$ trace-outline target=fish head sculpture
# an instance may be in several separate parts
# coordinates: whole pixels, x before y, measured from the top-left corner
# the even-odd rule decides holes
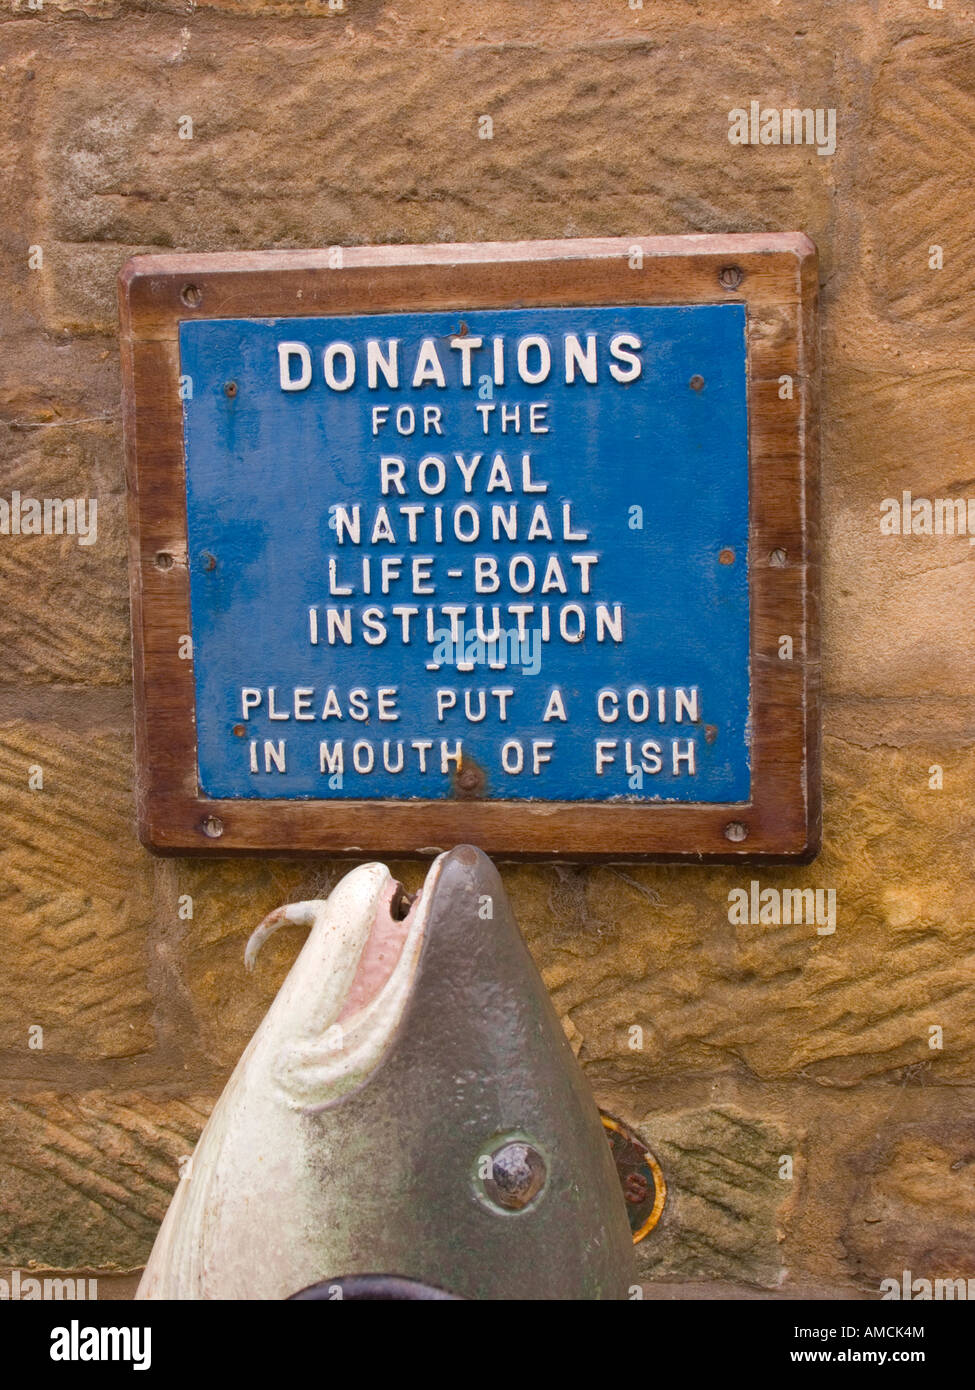
[[[331,1286],[336,1297],[379,1281],[385,1291],[363,1297],[449,1296],[476,1299],[624,1298],[635,1281],[632,1240],[614,1164],[595,1102],[511,912],[500,877],[482,852],[466,845],[439,856],[412,903],[383,865],[365,864],[346,875],[327,900],[288,905],[271,914],[247,945],[249,965],[269,933],[284,921],[310,925],[307,941],[214,1108],[167,1212],[139,1287],[138,1298],[286,1298]],[[390,1294],[397,1282],[431,1293]]]

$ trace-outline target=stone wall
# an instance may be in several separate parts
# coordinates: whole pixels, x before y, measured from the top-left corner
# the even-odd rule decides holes
[[[330,862],[154,860],[133,834],[130,659],[115,284],[118,267],[134,251],[803,229],[821,251],[824,352],[824,852],[805,869],[508,867],[504,872],[514,906],[601,1104],[637,1125],[661,1160],[671,1192],[661,1225],[638,1249],[650,1294],[870,1295],[884,1276],[975,1276],[975,1025],[973,836],[975,555],[966,536],[882,535],[879,506],[885,497],[975,495],[970,428],[975,362],[975,13],[971,2],[914,0],[531,0],[435,5],[418,0],[209,0],[5,0],[0,26],[0,326],[1,495],[98,497],[97,543],[61,536],[0,536],[0,1266],[98,1270],[104,1279],[139,1268],[207,1112],[294,956],[301,933],[281,931],[253,979],[242,976],[242,944],[267,909],[326,890],[342,869]],[[750,102],[836,110],[837,149],[730,144],[728,111]],[[836,889],[837,929],[730,923],[728,891],[760,884]],[[412,888],[423,866],[394,867]]]

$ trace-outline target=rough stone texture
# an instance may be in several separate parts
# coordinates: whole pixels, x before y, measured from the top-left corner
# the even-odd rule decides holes
[[[514,869],[508,878],[514,904],[559,1007],[582,1035],[582,1061],[627,1075],[745,1067],[758,1077],[805,1076],[825,1085],[847,1085],[924,1061],[940,1079],[962,1081],[972,1076],[975,1023],[969,924],[975,911],[975,879],[970,852],[973,830],[971,799],[975,762],[971,748],[861,749],[837,739],[827,739],[826,842],[817,863],[801,869],[726,870],[675,868]],[[728,914],[728,889],[748,886],[754,877],[763,887],[817,887],[836,890],[836,932],[819,936],[815,925],[731,925]],[[929,790],[929,768],[937,762],[944,768],[944,790]],[[935,1023],[944,1028],[944,1048],[931,1051],[928,1028]],[[904,855],[904,846],[924,840],[925,862]],[[643,1028],[642,1052],[631,1049],[630,1026]]]
[[[970,1114],[964,1124],[955,1118],[928,1125],[903,1126],[878,1136],[868,1152],[850,1163],[857,1175],[857,1187],[844,1239],[857,1275],[868,1283],[890,1277],[902,1281],[904,1269],[924,1279],[975,1277],[975,1257],[970,1236],[975,1219],[975,1185],[972,1174],[975,1152]]]
[[[975,674],[970,645],[975,551],[964,537],[883,537],[879,503],[905,489],[926,498],[975,496],[970,436],[975,370],[975,261],[972,206],[975,8],[956,0],[933,12],[920,0],[794,4],[603,0],[432,6],[421,0],[346,0],[340,11],[314,0],[47,0],[39,12],[19,0],[0,15],[0,327],[0,494],[98,496],[99,542],[0,536],[0,945],[0,1264],[127,1271],[144,1259],[185,1151],[299,947],[298,929],[279,932],[248,977],[241,961],[248,932],[278,903],[326,892],[344,867],[333,863],[151,861],[133,835],[124,507],[114,277],[131,250],[260,248],[374,242],[802,228],[819,243],[823,280],[825,849],[806,869],[510,866],[503,871],[520,921],[601,1104],[640,1127],[664,1164],[671,1194],[662,1223],[639,1252],[650,1295],[874,1296],[883,1276],[958,1277],[971,1269],[975,1003],[972,966]],[[835,107],[838,150],[730,146],[726,112],[755,98],[766,106]],[[838,929],[729,923],[728,892],[755,879],[764,886],[836,889]],[[27,769],[44,766],[44,792],[27,791]],[[27,1049],[27,1028],[44,1027],[44,1051]],[[780,1154],[795,1155],[793,1179],[778,1178]],[[944,247],[944,270],[927,269],[932,244]],[[477,139],[479,116],[493,117],[494,139]],[[411,889],[423,866],[394,865]],[[181,116],[193,117],[193,140],[178,138]]]
[[[904,1126],[878,1137],[869,1151],[850,1164],[857,1170],[857,1186],[844,1239],[855,1271],[861,1280],[902,1279],[905,1268],[921,1279],[975,1278],[975,1253],[972,1249],[971,1231],[975,1221],[975,1184],[972,1178],[975,1149],[970,1116],[964,1126],[956,1119],[943,1119],[933,1125]]]
[[[849,1092],[801,1081],[757,1082],[740,1075],[714,1073],[616,1083],[595,1071],[590,1073],[607,1110],[628,1115],[660,1158],[668,1181],[667,1203],[659,1225],[638,1250],[638,1263],[650,1297],[744,1297],[750,1288],[783,1298],[877,1298],[882,1278],[899,1277],[906,1266],[919,1278],[961,1277],[970,1266],[972,1088],[952,1088],[949,1098],[921,1067],[904,1075],[896,1084],[861,1083],[852,1104]],[[779,1177],[781,1158],[792,1157],[792,1179]],[[681,1229],[694,1237],[681,1241]]]
[[[967,193],[975,176],[975,55],[970,36],[962,43],[952,24],[939,26],[933,15],[921,32],[912,24],[899,34],[872,87],[863,149],[867,205],[876,210],[867,225],[864,250],[871,263],[870,285],[883,311],[896,321],[970,339],[975,331],[975,210]],[[940,245],[944,254],[944,269],[928,269],[930,247]]]
[[[56,418],[57,408],[28,399],[11,403],[20,420],[3,430],[4,498],[17,489],[24,499],[86,499],[82,514],[87,527],[88,500],[97,499],[95,541],[82,544],[79,535],[39,535],[0,538],[0,583],[5,598],[0,613],[0,646],[3,652],[3,684],[25,681],[100,685],[124,683],[131,679],[127,591],[122,581],[126,573],[127,527],[119,464],[121,438],[117,422],[92,420],[76,424]]]
[[[975,568],[968,536],[883,535],[880,528],[881,504],[885,498],[901,499],[904,491],[923,498],[963,498],[973,494],[973,473],[968,422],[975,404],[974,358],[960,363],[956,354],[944,351],[937,360],[911,373],[901,357],[873,365],[854,359],[848,372],[831,385],[826,420],[829,500],[824,525],[824,585],[826,598],[823,631],[825,675],[830,693],[928,702],[933,695],[970,696],[975,692],[975,670],[968,633],[975,604]]]
[[[152,915],[152,868],[131,837],[131,750],[126,736],[97,730],[84,734],[34,723],[0,723],[0,903],[4,965],[0,1007],[0,1051],[27,1050],[29,1026],[43,1027],[43,1050],[32,1055],[41,1070],[54,1058],[128,1057],[152,1046],[151,999],[147,987],[147,931]],[[28,789],[32,768],[42,769],[43,790]]]
[[[797,1161],[795,1141],[764,1121],[731,1107],[666,1116],[647,1116],[641,1127],[652,1138],[653,1150],[667,1178],[669,1200],[656,1230],[638,1248],[641,1276],[652,1279],[744,1279],[771,1286],[781,1283],[785,1273],[781,1253],[783,1207],[792,1199],[796,1180],[779,1177],[782,1158]]]
[[[5,1215],[0,1232],[0,1262],[28,1267],[65,1268],[78,1265],[81,1249],[91,1268],[109,1271],[136,1268],[145,1261],[178,1180],[180,1158],[191,1153],[211,1106],[206,1099],[159,1098],[115,1090],[67,1095],[43,1093],[8,1098],[0,1108],[0,1207]]]
[[[116,58],[117,87],[67,83],[67,69],[37,75],[32,110],[37,198],[51,243],[43,271],[20,274],[51,331],[104,331],[115,321],[114,279],[120,259],[133,250],[194,245],[198,249],[416,240],[476,240],[636,231],[751,230],[759,207],[765,227],[802,226],[821,241],[829,218],[829,164],[809,149],[781,147],[770,160],[746,149],[743,161],[729,161],[726,112],[770,47],[775,74],[769,100],[784,105],[790,87],[828,88],[830,55],[824,45],[799,43],[783,24],[729,56],[718,34],[699,26],[682,37],[682,63],[721,72],[723,97],[688,111],[684,76],[669,45],[635,31],[615,38],[562,34],[556,47],[537,39],[510,44],[477,41],[434,48],[377,44],[357,32],[341,43],[324,36],[313,42],[290,26],[240,30],[251,39],[232,51],[218,44],[212,18],[201,17],[191,33],[156,23],[138,47]],[[75,39],[65,65],[84,63],[98,32]],[[478,139],[478,117],[486,113],[494,121],[493,139]],[[192,117],[193,139],[179,138],[179,121]],[[680,165],[688,176],[674,181],[667,172]],[[649,144],[664,158],[647,160]]]

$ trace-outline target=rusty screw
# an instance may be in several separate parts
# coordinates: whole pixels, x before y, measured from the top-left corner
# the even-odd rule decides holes
[[[720,564],[727,566],[733,564],[735,560],[735,551],[731,548],[724,548],[719,553],[718,559]]]
[[[497,1149],[491,1156],[491,1176],[484,1181],[485,1190],[496,1204],[508,1210],[522,1210],[535,1198],[544,1185],[547,1174],[545,1162],[537,1150],[525,1142],[509,1142]]]
[[[725,266],[719,270],[718,275],[719,282],[724,289],[731,291],[738,289],[742,282],[743,278],[743,273],[739,267],[735,266]]]
[[[237,395],[238,389],[237,383],[233,381],[228,381],[224,387],[224,392],[227,397],[232,399]]]
[[[690,388],[696,392],[700,392],[705,387],[705,380],[701,374],[693,374],[689,381]]]
[[[200,555],[200,561],[203,568],[208,571],[214,570],[217,565],[217,559],[210,551],[202,551]]]

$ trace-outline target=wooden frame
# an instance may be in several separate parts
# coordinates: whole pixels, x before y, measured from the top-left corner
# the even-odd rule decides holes
[[[465,841],[501,858],[808,861],[820,843],[818,586],[817,265],[814,245],[802,233],[345,248],[340,269],[328,250],[136,256],[120,274],[121,334],[131,550],[130,567],[134,660],[138,823],[142,843],[159,852],[428,856]],[[735,303],[747,305],[750,502],[749,552],[753,718],[752,799],[748,804],[547,802],[454,800],[394,801],[210,800],[198,792],[192,662],[179,657],[180,638],[191,631],[177,334],[179,321],[192,318],[278,317],[399,311],[579,305]],[[779,659],[779,638],[793,637],[793,660]],[[794,381],[792,399],[781,399],[780,378]],[[631,268],[635,247],[642,251],[642,268]]]

